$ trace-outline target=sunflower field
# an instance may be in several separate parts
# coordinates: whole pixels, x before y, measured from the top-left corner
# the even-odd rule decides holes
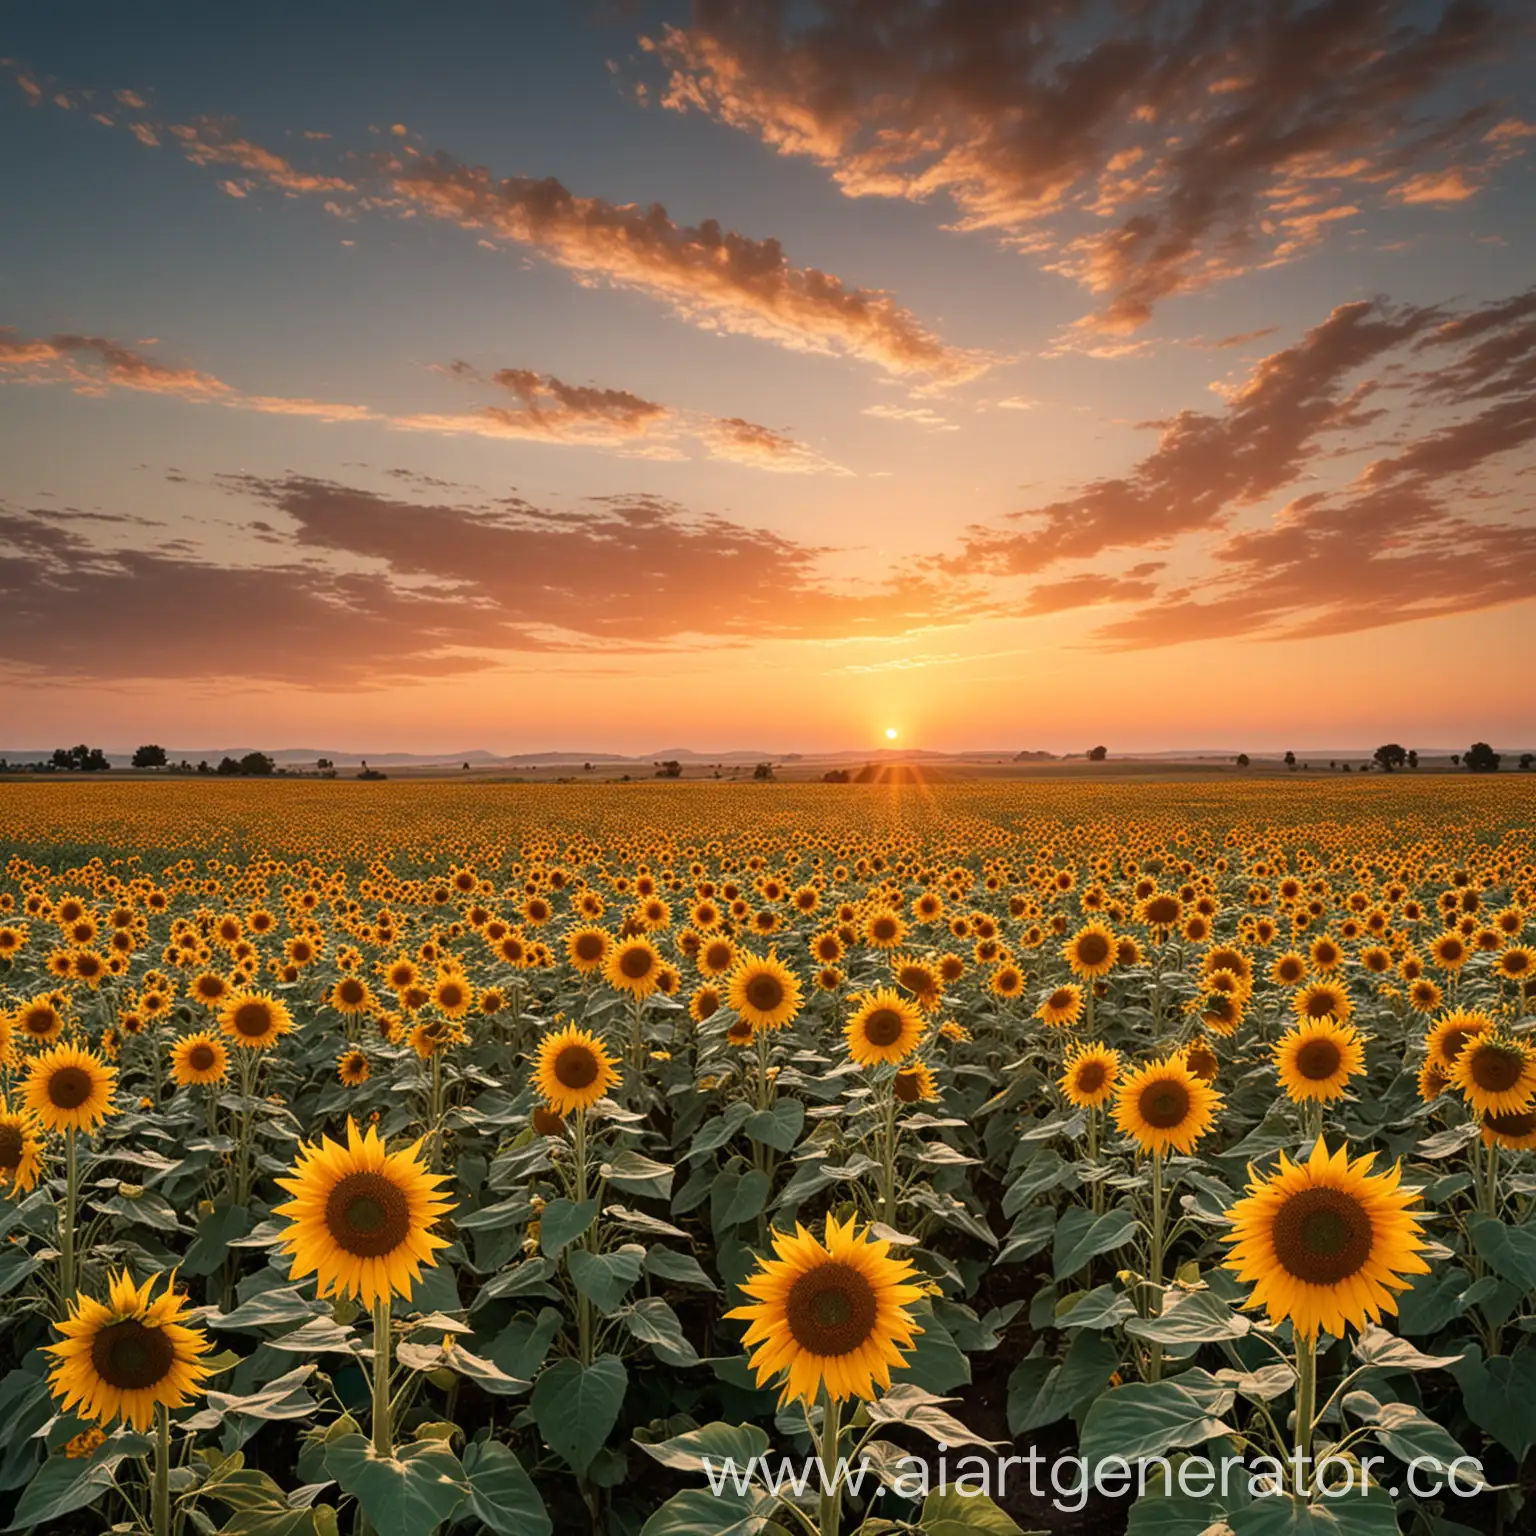
[[[163,783],[6,785],[0,817],[0,1527],[53,1533],[714,1536],[1129,1531],[1136,1536],[1444,1536],[1536,1530],[1526,1498],[1536,1483],[1536,797],[1529,778],[1399,774],[1354,781],[1033,782],[909,785]]]

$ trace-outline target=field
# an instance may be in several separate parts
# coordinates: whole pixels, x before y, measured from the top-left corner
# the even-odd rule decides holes
[[[1037,781],[931,784],[19,783],[0,790],[0,1229],[0,1523],[16,1529],[292,1536],[587,1532],[674,1536],[1128,1530],[1139,1536],[1444,1536],[1528,1530],[1536,1424],[1536,839],[1536,783],[1524,775]]]

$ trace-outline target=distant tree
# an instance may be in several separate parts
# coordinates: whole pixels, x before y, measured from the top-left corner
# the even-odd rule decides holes
[[[1236,764],[1239,768],[1245,769],[1250,766],[1250,759],[1247,753],[1239,753],[1235,760]]]
[[[665,760],[657,766],[656,776],[675,779],[681,777],[682,771],[682,766],[679,760]]]
[[[1536,763],[1536,754],[1527,752],[1522,754],[1519,759],[1519,769],[1523,772],[1530,772]]]
[[[254,751],[242,757],[239,761],[238,770],[242,775],[253,776],[268,776],[272,774],[276,765],[271,757],[259,751]]]
[[[1295,771],[1297,767],[1297,760],[1294,751],[1286,751],[1284,759],[1285,766],[1291,771]]]
[[[583,772],[591,772],[593,766],[591,762],[587,762],[583,764]]]
[[[378,781],[386,779],[387,775],[380,770],[364,767],[356,776],[359,780]]]
[[[462,771],[469,771],[470,765],[468,761],[464,761],[462,765]]]
[[[1453,765],[1460,767],[1462,759],[1460,754],[1452,754],[1450,759]]]
[[[1352,772],[1351,765],[1347,762],[1342,765],[1342,771],[1346,773]]]
[[[1416,770],[1419,765],[1419,757],[1416,750],[1410,749],[1407,754],[1407,766],[1411,769]]]
[[[1389,773],[1405,765],[1408,760],[1407,751],[1400,744],[1390,743],[1378,747],[1373,754],[1373,761],[1380,765],[1382,771]]]
[[[773,768],[771,763],[763,762],[755,765],[753,777],[757,781],[769,780],[773,779]]]
[[[241,772],[240,763],[226,754],[220,761],[215,771],[219,776],[236,776]]]
[[[58,748],[51,755],[50,764],[53,768],[71,771],[96,772],[110,770],[110,764],[100,748],[91,748],[82,743],[70,749]]]
[[[847,783],[851,780],[848,769],[833,769],[823,774],[823,781],[830,783]]]
[[[1329,765],[1330,770],[1334,770],[1337,766],[1337,760],[1330,760]]]
[[[1088,760],[1098,762],[1106,761],[1107,755],[1107,748],[1101,745],[1093,747],[1087,754]]]
[[[133,767],[141,769],[167,766],[167,757],[163,748],[157,745],[143,745],[136,749],[131,760]]]
[[[205,775],[210,774],[214,771],[210,766],[206,760],[200,760],[196,772]]]
[[[1495,752],[1487,742],[1478,742],[1471,746],[1465,756],[1466,767],[1473,772],[1498,772],[1501,761],[1501,755]]]
[[[322,771],[329,770],[334,768],[334,764],[333,760],[326,758],[318,758],[316,764],[317,770]]]

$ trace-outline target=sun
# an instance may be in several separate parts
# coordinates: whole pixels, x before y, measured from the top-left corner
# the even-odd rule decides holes
[[[894,741],[897,739],[899,733],[896,727],[886,727],[884,734],[887,740]]]

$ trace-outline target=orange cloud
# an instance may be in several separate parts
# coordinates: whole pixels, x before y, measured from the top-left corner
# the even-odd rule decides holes
[[[1083,329],[1121,334],[1145,326],[1159,302],[1263,264],[1292,258],[1316,240],[1348,204],[1390,181],[1397,201],[1442,203],[1473,194],[1482,170],[1517,150],[1518,132],[1464,85],[1470,67],[1500,48],[1501,20],[1495,7],[1453,0],[1427,8],[1407,0],[1367,4],[1189,4],[1162,0],[1112,10],[1113,27],[1089,28],[1079,8],[1030,3],[985,6],[956,0],[884,8],[874,32],[865,0],[819,0],[797,8],[744,0],[699,0],[690,26],[669,26],[641,42],[667,72],[661,103],[675,111],[699,111],[752,134],[781,154],[815,159],[848,196],[951,200],[961,229],[995,231],[1104,300]],[[1334,212],[1286,217],[1301,199],[1324,201]]]

